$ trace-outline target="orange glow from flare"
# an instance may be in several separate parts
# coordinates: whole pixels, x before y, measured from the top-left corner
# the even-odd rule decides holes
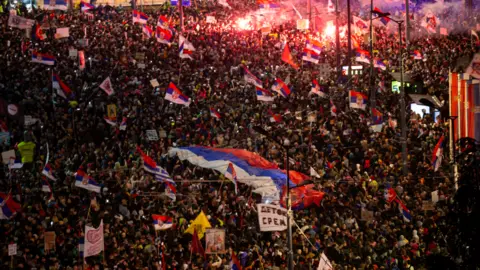
[[[236,24],[238,29],[241,30],[251,30],[252,28],[250,24],[250,20],[245,18],[240,18],[236,20]]]
[[[331,38],[334,38],[335,36],[336,29],[334,25],[327,25],[327,26],[324,31],[324,35]]]

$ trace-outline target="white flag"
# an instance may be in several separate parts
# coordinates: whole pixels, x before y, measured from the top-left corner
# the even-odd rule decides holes
[[[107,77],[101,84],[99,87],[104,90],[107,94],[107,95],[111,95],[115,93],[114,92],[111,82],[110,77]]]
[[[321,178],[321,176],[315,171],[313,167],[310,167],[310,176],[312,177]]]
[[[84,258],[97,255],[102,251],[104,250],[104,237],[103,224],[103,220],[102,220],[98,228],[88,227],[90,226],[85,226],[84,247]]]
[[[319,264],[317,270],[333,270],[332,264],[331,263],[324,253],[321,254],[321,255]]]

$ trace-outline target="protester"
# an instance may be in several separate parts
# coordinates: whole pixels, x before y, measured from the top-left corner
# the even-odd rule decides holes
[[[219,172],[201,167],[167,154],[172,147],[197,146],[244,149],[257,154],[285,169],[287,161],[291,170],[307,174],[316,171],[314,190],[324,192],[321,204],[294,211],[293,240],[294,269],[314,269],[323,252],[337,269],[409,269],[425,267],[427,255],[448,252],[443,241],[439,223],[447,213],[447,203],[455,192],[446,155],[436,171],[431,156],[440,137],[448,135],[448,124],[430,114],[420,115],[408,110],[408,176],[402,176],[402,159],[399,141],[400,121],[399,95],[390,91],[391,71],[401,65],[398,35],[376,26],[375,56],[386,61],[388,70],[375,70],[374,87],[378,88],[376,108],[384,120],[374,123],[370,109],[351,109],[348,97],[350,88],[369,96],[370,76],[368,71],[339,86],[335,70],[336,50],[327,38],[297,30],[293,20],[273,26],[269,34],[236,28],[232,19],[254,9],[254,5],[238,1],[231,9],[211,3],[201,7],[202,12],[186,7],[184,32],[180,32],[178,13],[168,5],[146,13],[153,29],[160,14],[166,16],[175,31],[172,44],[166,45],[144,35],[140,23],[132,24],[131,11],[101,6],[87,14],[78,12],[18,11],[17,15],[36,20],[46,37],[43,41],[29,31],[8,27],[8,13],[2,14],[0,88],[3,105],[17,104],[19,114],[35,119],[29,125],[1,110],[2,131],[9,132],[8,140],[2,140],[2,152],[14,149],[24,168],[15,169],[7,164],[1,173],[2,191],[21,204],[21,209],[9,219],[0,221],[0,236],[3,268],[9,267],[8,244],[16,242],[18,250],[12,264],[19,269],[63,269],[79,267],[121,269],[229,269],[235,255],[244,269],[285,269],[288,255],[286,232],[259,232],[256,204],[266,200],[240,181],[236,195],[234,185]],[[404,52],[405,72],[422,81],[429,93],[444,99],[448,98],[448,72],[456,67],[458,59],[472,56],[476,49],[465,32],[450,35],[414,38]],[[202,211],[213,228],[225,229],[225,253],[204,256],[192,251],[192,234],[184,232]],[[80,244],[87,224],[97,227],[102,219],[104,226],[105,249],[97,256],[83,258]],[[277,77],[293,91],[286,99],[278,94],[273,103],[258,101],[254,86],[243,79],[247,70],[258,77],[266,90],[270,90]],[[322,41],[320,61],[329,65],[329,74],[319,74],[318,65],[301,61],[306,41],[314,36]],[[176,184],[176,190],[144,170],[145,155],[167,171]],[[189,106],[171,103],[166,98],[170,82],[174,84],[190,102]],[[80,170],[101,185],[97,193],[75,186]],[[290,160],[285,161],[285,153],[277,144],[252,129],[260,125],[281,142],[288,139]],[[179,57],[179,33],[195,47],[191,59]],[[33,52],[53,55],[56,60],[54,67],[32,62]],[[172,217],[172,228],[155,230],[152,215]],[[289,48],[299,68],[295,69],[281,60],[285,45]],[[327,93],[324,97],[310,93],[315,78]],[[53,248],[45,247],[44,235],[52,230],[56,236]],[[69,37],[55,40],[55,29],[69,27]],[[433,191],[439,197],[432,210],[425,210],[424,201],[431,201]],[[64,98],[52,86],[52,77],[60,79]],[[342,37],[341,59],[345,64],[348,47]],[[409,56],[416,50],[421,51],[421,61]],[[371,125],[384,123],[380,132],[374,132]],[[216,23],[207,23],[207,16],[216,16]],[[401,215],[397,208],[403,206],[409,213]],[[84,64],[79,61],[79,51],[84,51]],[[151,129],[157,132],[158,139],[151,139]],[[100,88],[108,77],[111,85]],[[367,50],[368,44],[360,42],[359,46]]]

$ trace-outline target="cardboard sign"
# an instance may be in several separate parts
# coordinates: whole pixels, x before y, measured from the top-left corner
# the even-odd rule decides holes
[[[145,69],[146,67],[147,66],[143,63],[138,63],[137,66],[139,69]]]
[[[287,210],[279,206],[274,205],[270,204],[257,204],[258,216],[260,228],[260,231],[282,231],[287,229]]]
[[[107,105],[107,117],[111,120],[115,121],[117,118],[117,106],[114,104],[111,104]]]
[[[13,256],[17,255],[17,244],[9,244],[8,247],[8,256]]]
[[[45,251],[51,250],[51,249],[55,250],[55,241],[56,237],[55,232],[49,231],[50,232],[45,232],[44,237],[44,247]]]
[[[315,122],[317,118],[317,116],[315,112],[310,112],[308,115],[307,121],[311,123]]]
[[[159,139],[158,135],[156,130],[146,130],[146,135],[148,140],[151,141],[158,141]]]
[[[365,221],[369,222],[374,220],[374,212],[372,211],[367,210],[364,208],[362,208],[361,211],[361,219]]]
[[[76,49],[69,49],[69,57],[72,58],[76,59],[78,55],[78,50]]]
[[[210,23],[213,24],[217,22],[215,17],[213,16],[207,16],[206,19],[206,23]]]
[[[205,235],[206,246],[205,253],[208,254],[222,254],[226,253],[225,246],[225,230],[223,229],[207,229]]]
[[[431,192],[432,201],[435,205],[439,200],[438,190]]]
[[[154,86],[154,88],[159,86],[158,80],[157,79],[154,79],[150,80],[150,82],[152,86],[153,88]]]
[[[135,59],[139,61],[139,62],[143,62],[145,58],[145,53],[143,52],[138,52],[136,53],[135,54]]]
[[[29,115],[25,115],[24,118],[24,124],[25,126],[29,126],[35,124],[38,120],[37,118],[33,118],[33,117]]]
[[[2,152],[2,160],[3,164],[9,164],[9,162],[11,158],[15,159],[16,157],[15,152],[12,148],[12,150],[7,150],[9,151]]]
[[[433,202],[431,201],[423,201],[422,204],[422,210],[427,211],[431,211],[435,210],[435,206]]]

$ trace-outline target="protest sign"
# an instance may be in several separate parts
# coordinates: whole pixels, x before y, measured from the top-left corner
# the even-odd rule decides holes
[[[433,202],[431,201],[423,201],[422,204],[422,210],[427,211],[431,211],[435,210],[435,207]]]
[[[206,19],[206,23],[210,23],[212,24],[216,23],[216,18],[213,16],[207,16]]]
[[[374,217],[374,215],[373,211],[365,210],[367,209],[363,208],[361,210],[361,219],[368,222],[373,221]]]
[[[225,246],[225,230],[223,229],[207,229],[205,235],[206,242],[206,246],[205,253],[208,254],[221,254],[226,253]]]
[[[9,162],[11,158],[15,159],[16,157],[15,152],[12,148],[12,150],[9,150],[1,153],[2,157],[3,164],[9,164]]]
[[[158,135],[156,130],[146,130],[146,135],[148,140],[151,141],[157,141],[159,140]]]
[[[50,231],[44,233],[44,247],[45,251],[48,251],[52,249],[55,250],[55,241],[56,237],[55,232]]]
[[[110,120],[114,120],[114,122],[117,118],[117,106],[114,104],[110,104],[108,105],[107,106],[107,116]]]
[[[321,256],[317,270],[333,270],[332,264],[331,263],[325,254],[326,253],[322,253]]]
[[[259,223],[260,227],[260,231],[282,231],[287,229],[287,210],[279,206],[274,205],[270,204],[258,204],[257,206]]]
[[[154,88],[159,86],[159,83],[157,79],[154,79],[150,80],[150,82],[152,86],[153,88],[154,86]]]
[[[69,49],[69,57],[72,58],[77,58],[78,54],[78,50],[73,48]]]
[[[438,190],[431,192],[432,201],[434,204],[438,202],[439,201]]]
[[[84,258],[97,255],[102,251],[104,250],[104,237],[103,224],[103,220],[102,220],[98,228],[94,228],[89,226],[85,226],[84,247]]]
[[[22,29],[31,29],[35,22],[36,21],[28,19],[18,16],[10,14],[8,21],[8,26],[11,27]]]
[[[56,30],[55,39],[65,38],[69,37],[69,28],[67,27],[63,27],[65,28],[57,28]]]
[[[112,95],[114,93],[113,86],[112,88],[110,77],[107,77],[100,85],[99,87],[107,93],[107,95]]]
[[[145,69],[146,67],[147,66],[143,63],[138,63],[137,66],[139,69]]]
[[[35,124],[38,120],[37,118],[33,118],[33,117],[29,115],[25,115],[24,118],[24,124],[25,126],[29,126]]]
[[[8,256],[13,256],[17,255],[17,244],[9,244],[8,247]]]

